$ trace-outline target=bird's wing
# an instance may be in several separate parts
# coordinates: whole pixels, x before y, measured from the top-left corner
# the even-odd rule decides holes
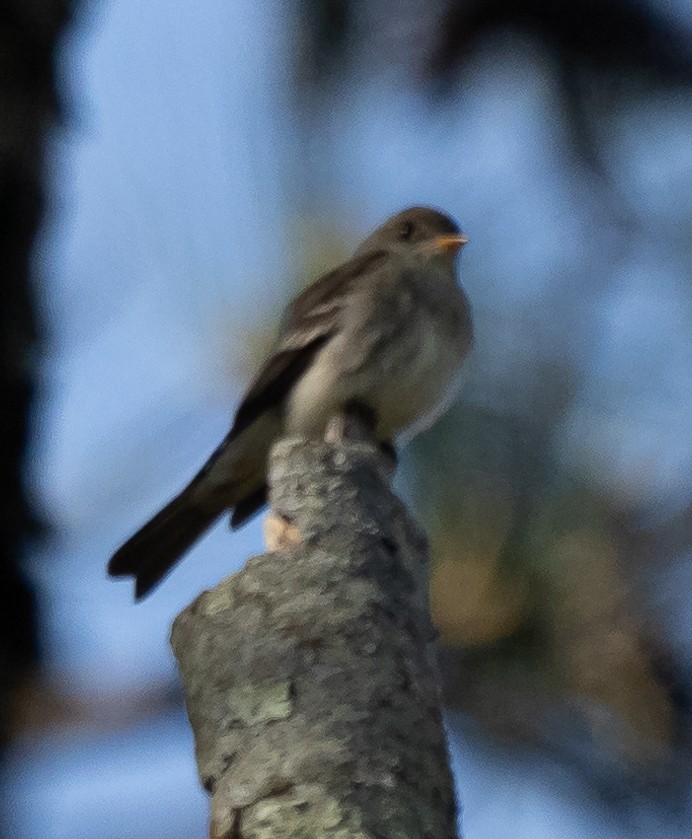
[[[306,370],[316,353],[338,330],[339,315],[343,308],[346,297],[355,283],[367,281],[386,259],[385,251],[376,251],[355,258],[317,280],[298,296],[288,307],[275,349],[263,367],[238,408],[232,428],[226,442],[233,440],[266,411],[281,404],[290,391]]]

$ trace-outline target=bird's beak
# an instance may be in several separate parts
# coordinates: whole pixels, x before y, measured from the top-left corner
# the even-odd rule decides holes
[[[456,253],[459,249],[469,241],[468,237],[463,234],[438,235],[434,240],[435,250],[438,251]]]

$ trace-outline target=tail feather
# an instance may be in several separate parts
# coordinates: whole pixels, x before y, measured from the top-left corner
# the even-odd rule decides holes
[[[207,508],[191,503],[187,489],[170,502],[121,547],[112,557],[107,568],[110,576],[134,576],[136,581],[135,598],[140,599],[151,591],[222,513],[226,507]]]
[[[136,581],[135,599],[140,599],[150,592],[214,522],[227,510],[233,511],[232,523],[235,528],[256,513],[266,500],[265,480],[267,451],[280,430],[280,416],[268,412],[258,418],[238,436],[231,432],[185,489],[160,511],[119,549],[109,562],[108,573],[112,576],[134,576]]]
[[[259,512],[262,507],[267,503],[267,486],[263,483],[260,487],[247,494],[236,503],[231,516],[231,527],[234,531],[240,527]]]

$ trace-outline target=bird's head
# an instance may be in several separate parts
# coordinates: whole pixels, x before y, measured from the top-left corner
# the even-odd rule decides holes
[[[415,262],[444,261],[452,262],[459,250],[468,240],[459,227],[449,216],[435,209],[423,207],[414,207],[405,210],[391,217],[373,232],[359,247],[356,254],[360,255],[379,250],[383,250],[398,253]]]

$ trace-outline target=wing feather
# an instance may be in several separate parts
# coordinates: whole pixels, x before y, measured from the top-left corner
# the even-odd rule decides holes
[[[339,314],[343,308],[346,297],[353,284],[365,278],[386,259],[385,251],[376,251],[357,257],[319,279],[299,295],[289,306],[274,351],[262,368],[237,411],[233,426],[227,440],[233,440],[265,412],[280,405],[308,367],[315,355],[338,330]]]

